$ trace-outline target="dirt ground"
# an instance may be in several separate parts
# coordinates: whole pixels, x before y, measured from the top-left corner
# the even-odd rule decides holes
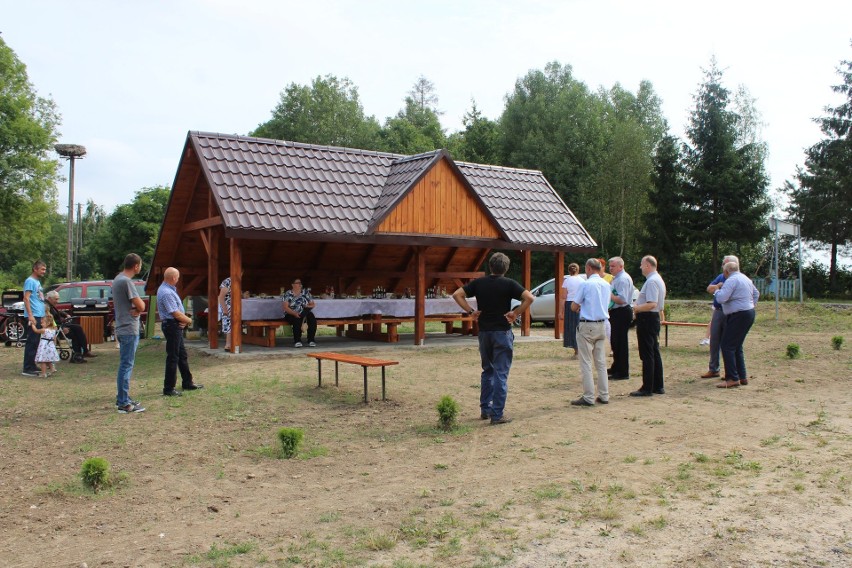
[[[323,389],[316,387],[316,363],[290,347],[280,347],[262,357],[210,355],[191,348],[191,366],[203,389],[175,399],[160,397],[164,346],[154,339],[141,344],[130,394],[148,408],[142,414],[118,415],[114,407],[117,350],[109,343],[98,347],[99,356],[86,365],[62,365],[54,378],[36,379],[20,376],[22,349],[0,347],[0,565],[20,567],[291,566],[597,566],[852,566],[852,387],[852,310],[786,306],[776,324],[773,304],[762,304],[746,345],[750,385],[726,391],[698,376],[707,369],[708,348],[699,346],[700,328],[673,328],[663,353],[667,394],[639,400],[626,395],[639,386],[641,369],[635,342],[631,352],[631,380],[611,382],[612,403],[587,409],[568,406],[581,392],[578,367],[547,328],[535,328],[533,340],[517,339],[507,407],[513,423],[494,427],[478,419],[479,362],[474,339],[422,346],[376,344],[359,350],[362,354],[401,361],[388,369],[388,398],[363,404],[361,368],[343,365],[338,389],[326,365]],[[96,495],[84,489],[78,477],[82,461],[95,455],[108,459],[117,485]],[[283,425],[304,428],[305,442],[298,458],[280,459],[276,434]],[[451,433],[437,429],[436,402],[447,393],[461,403],[460,427]],[[672,320],[707,321],[706,305],[676,308]],[[795,341],[803,357],[790,361],[784,350]],[[378,371],[370,372],[371,396],[379,396]],[[845,336],[842,350],[832,350],[831,337]]]

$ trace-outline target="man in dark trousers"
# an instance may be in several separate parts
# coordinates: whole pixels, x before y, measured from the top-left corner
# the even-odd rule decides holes
[[[191,318],[185,314],[182,302],[176,290],[176,285],[180,277],[179,271],[173,267],[168,267],[164,273],[164,280],[157,292],[157,306],[161,321],[161,328],[166,341],[166,359],[163,396],[181,396],[182,392],[175,390],[177,371],[180,370],[182,382],[182,390],[196,390],[204,387],[194,382],[188,363],[188,358],[183,339],[183,329],[192,322]]]
[[[636,315],[636,329],[639,351],[642,362],[642,386],[639,390],[631,392],[629,396],[640,397],[665,394],[664,385],[663,366],[659,346],[659,337],[661,325],[660,315],[664,308],[666,293],[665,283],[657,271],[657,260],[652,256],[644,256],[640,264],[641,270],[646,279],[640,292],[634,311]]]
[[[633,282],[631,277],[624,269],[624,260],[620,257],[614,257],[609,260],[609,269],[614,278],[610,284],[612,289],[611,304],[608,311],[611,328],[610,343],[613,355],[613,362],[608,372],[610,380],[629,380],[629,351],[628,334],[630,325],[633,319],[632,299],[633,295]]]
[[[494,253],[489,260],[490,275],[479,278],[456,290],[452,296],[463,310],[478,321],[479,329],[478,339],[482,370],[480,403],[482,420],[489,419],[492,426],[512,422],[504,413],[508,387],[508,378],[513,356],[513,340],[512,323],[527,309],[534,299],[533,295],[516,281],[505,277],[510,263],[509,259],[504,253]],[[476,297],[478,310],[473,309],[467,301],[467,297]],[[522,302],[514,309],[510,309],[513,298]]]
[[[42,324],[42,319],[45,315],[44,295],[40,280],[46,274],[46,265],[42,260],[38,260],[33,264],[31,276],[26,279],[24,286],[24,306],[28,321],[27,330],[33,325],[40,328]],[[23,361],[22,375],[32,377],[39,377],[39,372],[35,362],[36,354],[41,336],[31,331],[26,336]]]

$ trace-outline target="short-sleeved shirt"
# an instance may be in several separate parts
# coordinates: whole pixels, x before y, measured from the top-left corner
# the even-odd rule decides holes
[[[601,321],[609,319],[607,308],[610,298],[611,287],[602,277],[596,274],[592,274],[583,284],[575,297],[574,302],[580,305],[580,310],[579,315],[581,320],[592,321]]]
[[[480,331],[505,331],[511,329],[511,323],[506,320],[505,314],[511,310],[511,300],[521,300],[525,288],[517,282],[504,276],[488,275],[474,280],[463,287],[467,297],[475,297],[480,314],[478,320]]]
[[[45,310],[43,289],[39,280],[31,276],[26,279],[24,286],[24,292],[31,292],[29,299],[30,309],[34,317],[45,317]]]
[[[139,316],[133,316],[130,312],[133,306],[132,299],[140,297],[131,279],[127,277],[124,273],[120,273],[114,280],[112,284],[112,290],[114,306],[115,330],[115,336],[130,336],[139,334]]]
[[[657,306],[649,312],[663,312],[664,308],[666,293],[666,289],[665,284],[659,273],[655,271],[648,274],[640,292],[637,302],[640,305],[651,302],[655,302]]]
[[[157,290],[157,307],[161,320],[170,320],[175,319],[173,313],[176,311],[184,313],[183,305],[175,287],[164,281]]]
[[[720,273],[713,281],[711,281],[710,285],[716,285],[721,283],[723,284],[726,279],[724,273]],[[717,310],[721,309],[721,305],[716,299],[714,293],[713,306]]]
[[[295,295],[291,289],[284,294],[282,298],[282,302],[286,303],[290,308],[300,315],[301,315],[306,306],[313,301],[311,294],[304,289],[299,296]]]
[[[738,271],[730,274],[724,284],[722,288],[715,293],[714,297],[720,304],[725,315],[747,310],[754,309],[759,297],[759,292],[749,278]]]
[[[618,275],[613,278],[611,285],[613,292],[618,296],[624,299],[626,303],[624,304],[613,303],[610,309],[616,309],[630,307],[632,302],[633,292],[633,282],[631,277],[626,271],[622,270]]]
[[[579,275],[569,275],[564,277],[562,286],[566,291],[566,301],[573,301],[577,292],[582,285],[584,281]]]

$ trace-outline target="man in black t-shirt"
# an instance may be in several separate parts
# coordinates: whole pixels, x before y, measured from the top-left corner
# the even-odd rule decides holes
[[[524,312],[534,300],[533,295],[517,282],[504,276],[509,267],[510,260],[504,253],[494,253],[489,260],[490,275],[479,278],[456,290],[452,296],[459,306],[478,321],[479,329],[478,339],[482,367],[480,404],[482,420],[489,419],[492,425],[505,424],[512,420],[503,413],[507,396],[508,376],[512,361],[514,335],[512,331],[512,324],[520,314]],[[467,301],[467,297],[476,297],[478,310],[474,310]],[[512,299],[522,301],[515,309],[511,309]]]

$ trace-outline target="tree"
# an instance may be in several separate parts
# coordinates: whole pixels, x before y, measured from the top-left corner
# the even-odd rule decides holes
[[[483,116],[473,100],[471,108],[463,117],[464,130],[451,135],[448,140],[448,148],[454,159],[458,160],[484,164],[498,164],[499,124]]]
[[[765,148],[761,143],[748,140],[742,115],[728,108],[731,103],[728,90],[722,84],[722,72],[713,59],[695,98],[696,106],[690,117],[687,134],[691,144],[686,148],[686,158],[688,181],[684,212],[687,223],[686,237],[692,243],[710,242],[711,247],[712,267],[719,265],[719,242],[726,241],[738,246],[747,243],[755,242],[767,234],[765,218],[769,210],[767,191],[768,182],[764,167]]]
[[[433,84],[421,76],[415,84],[405,99],[405,107],[399,111],[395,117],[387,119],[381,133],[381,146],[384,151],[405,154],[416,154],[446,147],[447,139],[441,126],[438,112],[434,107],[438,100],[434,90]]]
[[[271,119],[257,127],[250,135],[255,136],[317,144],[369,149],[377,149],[379,145],[379,124],[373,116],[366,116],[360,101],[357,88],[348,78],[339,79],[332,75],[315,78],[310,86],[292,83],[281,93],[279,102],[273,111]]]
[[[660,142],[656,150],[653,160],[652,188],[649,194],[649,211],[644,214],[643,219],[647,227],[654,228],[643,237],[643,247],[647,253],[656,256],[660,262],[671,266],[684,250],[686,246],[684,236],[685,232],[681,215],[682,206],[685,200],[685,174],[680,149],[680,140],[668,134]]]
[[[833,91],[846,97],[845,101],[837,107],[826,107],[827,116],[817,119],[825,138],[807,150],[804,170],[800,168],[797,173],[798,188],[788,182],[787,190],[791,197],[789,212],[800,224],[803,237],[825,243],[830,247],[829,287],[833,289],[837,283],[837,258],[839,250],[848,246],[852,240],[852,61],[843,61],[837,71],[842,77],[841,83],[832,87]]]
[[[128,253],[135,252],[141,256],[145,266],[149,266],[153,256],[162,223],[171,192],[170,188],[163,186],[155,186],[139,190],[130,204],[119,205],[105,220],[102,227],[93,238],[88,249],[93,266],[107,278],[112,278],[120,269],[121,263]]]
[[[59,180],[59,161],[50,154],[57,139],[60,118],[52,100],[38,96],[28,78],[25,66],[10,47],[0,38],[0,209],[5,215],[0,227],[0,270],[8,270],[18,262],[30,263],[41,255],[42,248],[50,237],[50,213],[56,210],[56,185]]]

